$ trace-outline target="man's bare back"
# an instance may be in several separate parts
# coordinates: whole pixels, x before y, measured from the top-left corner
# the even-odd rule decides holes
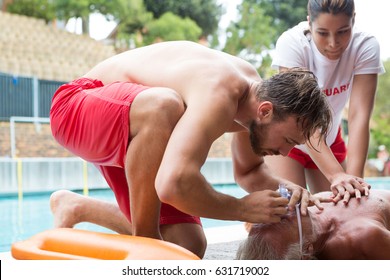
[[[155,44],[145,47],[124,52],[102,62],[96,66],[83,77],[101,80],[105,84],[120,81],[127,81],[150,86],[166,87],[171,88],[178,92],[187,103],[191,95],[204,95],[204,84],[207,84],[209,88],[215,87],[219,89],[224,88],[231,93],[235,93],[241,96],[248,91],[251,82],[248,78],[258,81],[262,81],[261,80],[254,68],[247,62],[243,60],[225,53],[210,49],[199,44],[184,41],[182,42],[167,42]],[[107,69],[112,69],[108,73]],[[200,84],[199,81],[205,81]]]

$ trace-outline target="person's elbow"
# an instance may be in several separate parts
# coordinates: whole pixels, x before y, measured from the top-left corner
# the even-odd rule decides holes
[[[254,169],[249,169],[245,170],[241,169],[235,169],[233,173],[234,175],[235,182],[241,187],[248,192],[252,192],[258,190],[258,186],[259,182],[256,179],[256,168],[252,168]]]
[[[188,188],[187,187],[185,176],[176,174],[158,174],[155,181],[155,187],[158,198],[163,203],[169,204],[176,207],[176,205],[185,199]]]
[[[238,170],[234,169],[233,174],[235,182],[239,185],[245,185],[246,180],[247,176],[246,176],[247,174],[241,170]]]

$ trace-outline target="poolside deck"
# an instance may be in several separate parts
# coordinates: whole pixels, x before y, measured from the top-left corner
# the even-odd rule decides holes
[[[208,241],[208,244],[204,258],[206,260],[234,260],[236,255],[237,250],[241,242],[246,238],[247,234],[243,224],[239,224],[237,225],[220,227],[210,228],[205,229],[205,233]]]

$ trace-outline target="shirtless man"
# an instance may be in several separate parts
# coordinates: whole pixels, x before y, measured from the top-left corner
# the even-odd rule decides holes
[[[297,69],[277,75],[268,80],[262,80],[253,66],[246,61],[219,51],[213,50],[195,43],[181,41],[160,43],[118,54],[100,63],[79,79],[60,87],[54,94],[50,117],[53,136],[58,142],[74,154],[96,165],[103,175],[115,194],[118,205],[109,204],[63,191],[52,194],[51,205],[57,227],[71,227],[80,222],[86,221],[98,224],[118,232],[166,240],[180,245],[202,257],[207,243],[198,217],[254,222],[280,222],[280,216],[287,213],[286,206],[292,207],[301,200],[303,215],[309,203],[321,208],[319,199],[313,199],[307,191],[299,186],[272,176],[263,161],[263,156],[275,154],[285,155],[297,144],[304,143],[315,131],[320,130],[325,135],[330,122],[330,112],[325,96],[321,93],[314,76],[309,72]],[[225,132],[235,132],[232,147],[234,166],[238,183],[250,193],[241,200],[215,191],[200,172],[213,142]],[[290,203],[274,191],[282,180],[293,193]],[[364,194],[364,186],[356,186]]]
[[[300,248],[299,229],[297,215],[293,212],[283,218],[280,224],[258,224],[252,225],[248,238],[240,247],[237,254],[237,259],[331,259],[390,259],[390,191],[380,190],[371,190],[369,196],[365,196],[360,199],[352,198],[347,207],[342,203],[324,203],[323,212],[313,207],[308,207],[308,215],[301,217],[303,239],[301,252]],[[323,197],[330,197],[330,191],[317,194]]]

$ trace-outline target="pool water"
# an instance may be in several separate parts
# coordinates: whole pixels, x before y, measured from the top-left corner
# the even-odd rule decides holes
[[[25,194],[21,200],[16,195],[10,196],[6,196],[0,197],[0,252],[10,251],[11,243],[26,239],[37,233],[53,228],[53,217],[51,213],[49,203],[50,193],[40,193],[38,194]],[[115,202],[115,198],[111,189],[101,189],[99,190],[89,190],[89,196],[108,201]],[[214,186],[219,191],[237,197],[241,197],[245,195],[245,191],[235,185],[228,185],[224,186]],[[202,223],[205,228],[232,225],[239,223],[234,221],[225,221],[202,218]],[[110,232],[110,230],[104,228],[90,223],[82,223],[75,226],[76,228],[103,232]]]
[[[25,194],[21,200],[16,196],[0,196],[0,252],[9,251],[12,243],[17,241],[24,240],[39,232],[53,228],[53,218],[50,211],[49,202],[50,193],[42,193],[38,194]],[[213,186],[217,191],[237,197],[241,197],[245,195],[244,190],[235,185],[227,185],[223,186]],[[370,178],[366,180],[371,184],[373,189],[386,189],[390,191],[390,176],[383,178]],[[110,189],[102,190],[89,190],[89,196],[113,202],[115,201],[114,195]],[[232,221],[225,221],[202,218],[202,223],[205,228],[227,226],[237,224],[240,222]],[[89,223],[76,224],[76,228],[95,231],[110,232],[109,230]]]

